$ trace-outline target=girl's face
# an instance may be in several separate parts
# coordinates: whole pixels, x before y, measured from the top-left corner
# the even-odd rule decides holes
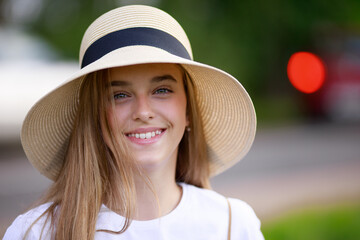
[[[145,64],[142,65],[114,68],[110,70],[111,90],[115,104],[115,108],[109,107],[108,111],[108,117],[112,129],[120,129],[115,134],[123,134],[136,160],[147,170],[157,169],[158,167],[175,166],[177,156],[178,146],[183,136],[186,125],[187,127],[186,104],[187,105],[182,72],[178,66],[173,64]]]

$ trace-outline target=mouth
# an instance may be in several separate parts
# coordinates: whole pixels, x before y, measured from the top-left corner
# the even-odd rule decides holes
[[[157,136],[162,134],[166,129],[157,129],[157,130],[141,132],[134,132],[126,133],[125,135],[130,138],[141,139],[147,139],[156,138]]]

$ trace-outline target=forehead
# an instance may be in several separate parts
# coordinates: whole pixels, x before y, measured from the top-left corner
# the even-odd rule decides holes
[[[165,63],[158,63],[154,64],[148,64],[134,65],[122,67],[112,68],[110,70],[110,80],[130,81],[151,79],[155,77],[166,75],[170,75],[178,80],[182,79],[183,72],[180,66],[175,64]]]

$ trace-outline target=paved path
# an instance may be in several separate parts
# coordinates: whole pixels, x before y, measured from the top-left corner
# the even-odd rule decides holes
[[[253,146],[246,158],[225,173],[214,178],[212,182],[213,188],[227,196],[233,196],[244,200],[251,204],[262,220],[271,220],[276,216],[292,209],[316,204],[335,203],[342,201],[360,201],[360,125],[326,125],[310,125],[275,128],[259,130]]]
[[[215,190],[227,196],[240,198],[248,202],[263,221],[270,220],[279,215],[291,210],[314,204],[335,203],[343,201],[360,201],[360,125],[307,125],[262,129],[258,130],[257,136],[253,147],[245,159],[226,172],[212,179],[212,185]],[[22,152],[16,148],[0,147],[0,237],[16,215],[25,210],[44,190],[49,185],[50,181],[38,174],[26,160]]]

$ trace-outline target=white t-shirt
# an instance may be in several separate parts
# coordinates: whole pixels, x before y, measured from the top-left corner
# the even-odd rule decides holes
[[[176,208],[168,214],[160,218],[146,221],[139,221],[133,220],[129,228],[122,234],[114,234],[103,232],[95,232],[95,239],[100,240],[104,239],[109,240],[135,239],[166,240],[201,240],[216,240],[227,239],[229,220],[229,210],[227,201],[225,197],[211,190],[202,189],[188,184],[181,183],[183,190],[183,194],[180,202]],[[260,222],[251,207],[243,201],[236,199],[229,199],[231,206],[232,221],[231,224],[231,240],[257,240],[264,239],[260,229]],[[39,206],[17,217],[10,227],[7,230],[3,239],[4,240],[22,239],[27,229],[50,205],[50,202]],[[118,231],[122,228],[125,218],[113,212],[103,205],[100,211],[96,225],[96,229],[105,229],[114,231]],[[27,239],[32,240],[38,240],[46,217],[42,217],[32,228]],[[46,234],[49,227],[49,222],[44,231],[43,239],[50,239],[49,235]]]

